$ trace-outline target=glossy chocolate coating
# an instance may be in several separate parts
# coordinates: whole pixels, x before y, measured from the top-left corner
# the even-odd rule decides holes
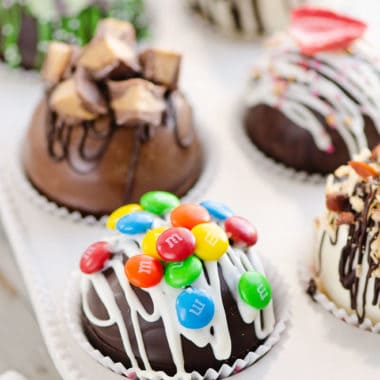
[[[223,276],[220,271],[223,302],[232,339],[232,352],[230,358],[224,361],[217,361],[209,345],[201,349],[182,337],[182,344],[185,361],[185,369],[189,372],[196,370],[202,374],[209,368],[219,369],[223,363],[233,364],[239,358],[244,358],[248,352],[253,351],[264,342],[255,335],[254,324],[245,324],[242,320],[235,301],[230,293]],[[151,324],[139,317],[142,334],[150,363],[153,369],[165,371],[169,375],[174,375],[176,371],[175,366],[172,360],[161,319]],[[130,362],[124,351],[118,328],[114,326],[105,328],[95,326],[82,314],[82,323],[85,333],[93,347],[97,348],[103,355],[111,357],[114,362],[122,362],[126,368],[130,368]],[[130,310],[118,281],[113,271],[109,269],[106,273],[107,279],[111,285],[116,301],[122,312],[136,358],[140,358],[130,316]],[[104,319],[108,318],[106,310],[92,287],[87,296],[89,307],[97,318]],[[152,312],[152,304],[149,294],[138,288],[133,288],[148,312]],[[141,360],[138,360],[141,367]]]
[[[273,159],[299,171],[310,173],[328,174],[333,171],[339,166],[345,163],[350,159],[347,147],[342,138],[335,130],[327,126],[320,115],[316,115],[321,122],[325,125],[325,129],[331,137],[335,149],[334,153],[327,153],[318,149],[310,132],[300,127],[287,118],[281,111],[267,105],[261,104],[247,109],[244,118],[244,126],[247,134],[251,141],[263,152],[268,156]],[[380,136],[371,120],[366,116],[364,116],[365,124],[365,131],[370,149],[378,144],[380,140]]]
[[[192,187],[199,177],[202,169],[203,159],[202,149],[196,133],[191,127],[187,135],[191,134],[192,138],[183,146],[182,141],[178,136],[183,128],[187,130],[188,126],[178,122],[173,112],[168,111],[161,125],[153,128],[143,125],[116,126],[106,122],[99,131],[83,122],[77,125],[62,130],[63,139],[69,140],[67,144],[60,144],[57,139],[52,141],[50,136],[54,115],[48,107],[45,99],[38,106],[33,116],[23,147],[23,162],[26,174],[34,186],[51,200],[70,209],[98,216],[107,214],[124,204],[139,201],[140,196],[150,190],[166,190],[182,196]],[[83,158],[82,150],[85,151],[86,159]]]

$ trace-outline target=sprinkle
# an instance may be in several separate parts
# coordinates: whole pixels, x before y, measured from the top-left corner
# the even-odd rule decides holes
[[[352,125],[352,118],[351,118],[347,116],[347,117],[344,118],[344,124],[348,127]]]
[[[305,60],[299,60],[298,63],[298,65],[305,69],[306,70],[308,70],[310,65],[309,66],[309,62]]]
[[[260,70],[256,68],[254,68],[252,72],[252,78],[256,80],[260,78],[261,74]]]
[[[333,154],[335,151],[334,145],[333,144],[329,144],[327,148],[326,147],[326,152],[329,154]]]
[[[327,124],[331,127],[334,128],[335,126],[335,119],[334,115],[330,114],[325,118]]]
[[[312,96],[317,97],[319,97],[319,92],[316,90],[311,90],[311,92]]]
[[[287,86],[286,82],[282,80],[279,80],[275,83],[273,91],[276,96],[280,96],[286,91],[287,87]]]
[[[315,60],[311,62],[311,66],[316,69],[319,69],[321,65],[321,62],[317,60]]]

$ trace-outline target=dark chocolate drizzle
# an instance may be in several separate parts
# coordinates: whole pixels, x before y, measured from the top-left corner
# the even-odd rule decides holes
[[[63,120],[59,119],[55,113],[50,111],[47,126],[47,135],[48,151],[51,158],[58,162],[66,160],[71,169],[80,174],[84,175],[94,170],[103,156],[108,146],[117,127],[113,123],[109,123],[105,131],[97,131],[95,121],[83,121],[75,125],[71,123],[67,123]],[[95,152],[89,153],[88,145],[90,137],[98,142],[98,146],[95,150]],[[72,136],[74,129],[81,134],[79,143],[75,144],[73,142]],[[73,160],[73,156],[80,157],[81,166],[74,164]]]
[[[363,210],[357,217],[356,222],[349,227],[349,233],[346,245],[342,250],[339,266],[339,274],[341,283],[345,289],[349,290],[350,296],[351,308],[356,311],[357,316],[360,323],[364,322],[365,316],[365,310],[368,286],[369,279],[378,265],[374,263],[370,254],[367,255],[368,259],[368,270],[366,276],[364,288],[362,295],[362,310],[359,309],[358,301],[360,280],[357,275],[356,271],[358,265],[362,265],[364,256],[369,249],[374,237],[370,237],[368,232],[374,225],[373,219],[369,219],[369,213],[377,191],[371,189],[369,194],[366,198]],[[355,193],[360,192],[365,184],[358,184]]]
[[[380,225],[370,218],[370,212],[376,197],[376,189],[378,185],[374,186],[369,182],[358,184],[354,190],[354,195],[359,196],[364,202],[364,206],[362,212],[358,213],[351,210],[355,215],[355,222],[349,226],[349,231],[346,244],[342,249],[339,264],[339,276],[342,286],[350,292],[350,305],[357,315],[359,323],[363,322],[366,316],[366,305],[369,282],[374,271],[380,266],[380,262],[375,262],[370,253],[372,243],[378,238]],[[358,266],[362,266],[365,255],[367,256],[368,269],[365,278],[364,289],[360,293],[360,279],[357,274],[357,270]],[[375,279],[374,284],[374,296],[372,300],[372,305],[379,305],[380,297],[380,279]],[[326,236],[326,231],[322,235],[319,250],[319,269],[321,267],[323,243]],[[330,239],[331,245],[336,245],[338,240],[338,235],[340,227],[338,227],[335,240]],[[361,309],[359,306],[359,297],[361,297]],[[376,231],[373,235],[369,231]]]
[[[66,122],[50,109],[48,112],[47,129],[47,139],[48,151],[51,158],[57,162],[66,161],[72,170],[81,175],[85,175],[96,169],[103,157],[115,133],[118,128],[135,128],[133,145],[127,174],[125,190],[125,199],[129,200],[133,190],[142,145],[154,136],[154,126],[144,123],[136,124],[133,126],[120,126],[116,125],[115,116],[109,108],[110,120],[104,130],[98,131],[96,127],[96,121],[81,121],[76,124]],[[160,128],[166,127],[173,131],[177,143],[181,148],[186,149],[193,143],[195,135],[193,127],[185,137],[181,136],[176,108],[170,96],[167,96],[166,103],[167,105]],[[96,152],[90,153],[88,147],[89,139],[97,142],[97,147],[91,149]],[[76,133],[80,133],[80,138],[78,143],[73,142],[72,135],[76,128]]]

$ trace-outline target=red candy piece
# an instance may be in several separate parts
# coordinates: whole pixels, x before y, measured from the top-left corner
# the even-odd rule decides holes
[[[362,36],[368,26],[365,23],[353,18],[338,14],[332,11],[326,9],[308,6],[302,6],[292,10],[290,32],[297,42],[302,53],[308,55],[312,55],[318,52],[338,50],[346,48],[355,40]]]
[[[184,227],[190,230],[197,225],[202,223],[206,223],[210,222],[211,218],[207,210],[203,207],[197,204],[190,203],[188,204],[183,204],[177,207],[172,211],[170,216],[171,222],[174,227]]]
[[[195,238],[191,232],[187,229],[182,227],[172,227],[162,233],[158,239],[156,245],[159,256],[164,260],[170,262],[174,262],[183,261],[193,253],[195,249]]]
[[[232,216],[225,221],[225,230],[227,234],[235,243],[244,245],[245,246],[251,246],[256,244],[258,236],[257,237],[257,232],[254,226],[246,219],[242,217],[236,216]]]
[[[159,260],[151,256],[142,254],[134,256],[128,259],[125,265],[125,273],[128,279],[131,284],[137,287],[144,288],[149,288],[154,286],[161,282],[162,277],[163,279],[164,271],[163,266]]]
[[[93,244],[88,247],[85,251],[80,261],[80,269],[82,273],[88,274],[92,274],[100,271],[104,268],[105,264],[109,259],[111,255],[109,248],[108,243],[102,241]]]

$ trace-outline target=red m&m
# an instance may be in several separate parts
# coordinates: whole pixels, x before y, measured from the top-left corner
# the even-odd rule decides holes
[[[251,246],[257,243],[257,232],[254,226],[246,219],[242,217],[238,216],[230,216],[225,222],[225,230],[230,239],[232,239],[235,243],[240,244],[246,246]]]
[[[193,203],[189,203],[187,204],[183,204],[177,207],[172,211],[170,216],[171,222],[174,227],[183,227],[187,228],[191,230],[195,226],[199,224],[210,222],[211,218],[208,212],[205,208],[200,205]]]
[[[140,254],[132,257],[128,259],[125,265],[125,273],[128,279],[131,284],[137,287],[144,288],[148,288],[152,287],[156,285],[160,282],[163,277],[164,273],[163,266],[159,260],[151,256]]]
[[[195,238],[191,232],[187,229],[182,227],[172,227],[162,233],[157,240],[157,251],[159,256],[164,260],[170,262],[174,262],[183,261],[193,253],[195,248]]]
[[[92,274],[102,270],[104,267],[106,262],[110,259],[111,255],[111,250],[110,252],[109,246],[107,242],[101,241],[102,242],[97,242],[89,246],[85,251],[80,261],[80,269],[82,273],[88,274]]]

